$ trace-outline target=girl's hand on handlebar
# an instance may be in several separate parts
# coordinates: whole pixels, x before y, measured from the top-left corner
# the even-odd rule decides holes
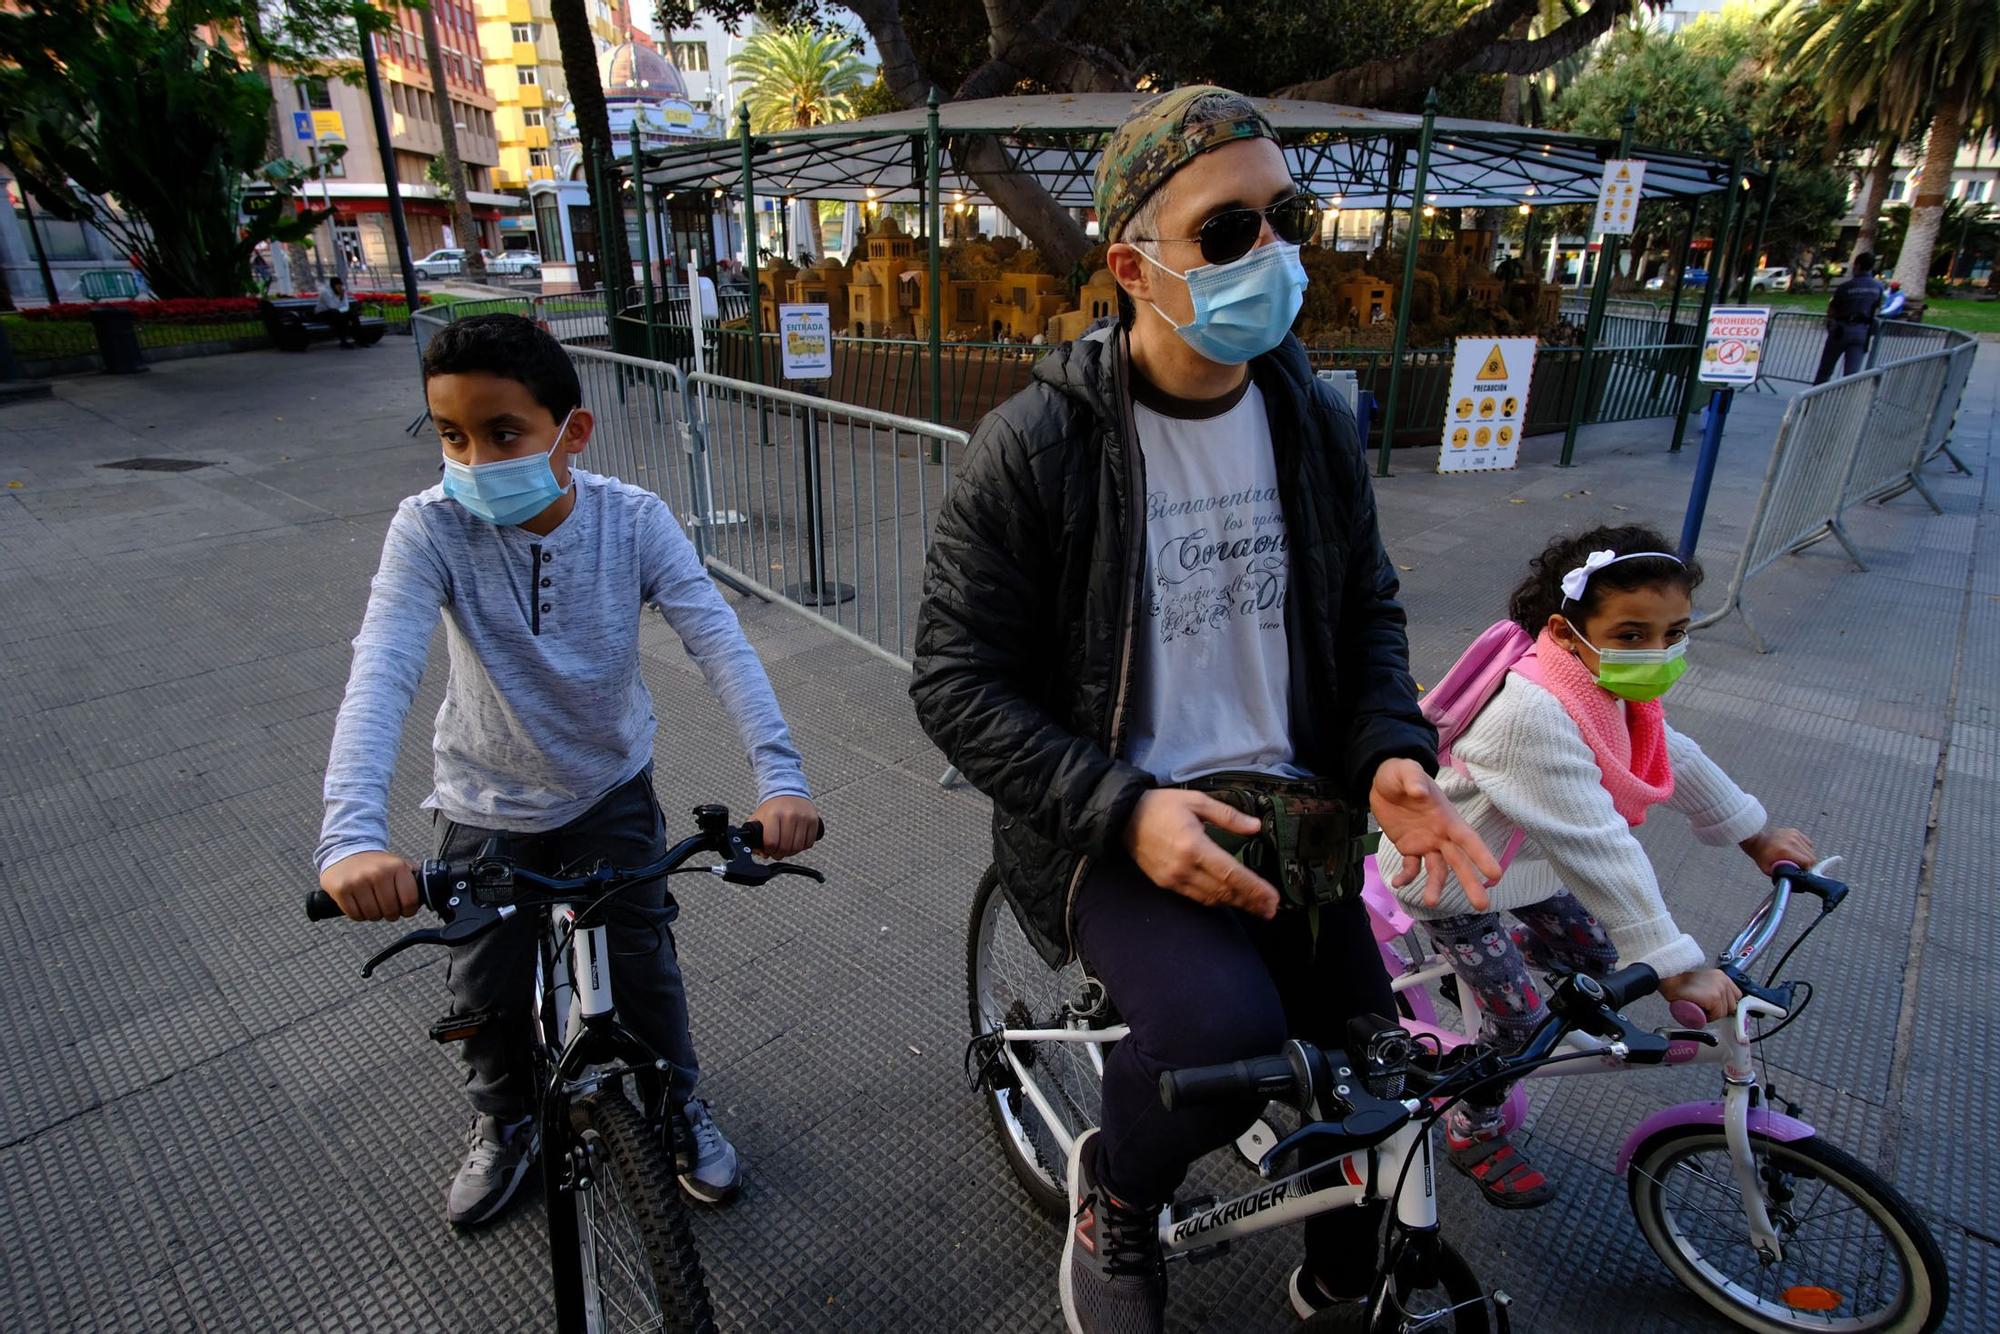
[[[798,796],[777,796],[762,802],[750,818],[761,824],[763,831],[762,846],[756,850],[761,856],[772,859],[786,858],[805,851],[818,841],[822,825],[821,817],[811,801]]]
[[[1740,843],[1741,849],[1754,860],[1763,873],[1769,876],[1780,862],[1791,862],[1806,868],[1813,866],[1817,859],[1811,840],[1804,832],[1796,828],[1778,827],[1764,830]]]
[[[1688,1001],[1700,1007],[1709,1020],[1719,1020],[1732,1013],[1742,997],[1741,991],[1725,974],[1715,969],[1703,968],[1661,979],[1659,993],[1669,1001]]]
[[[392,920],[415,915],[421,903],[412,864],[399,855],[378,850],[351,854],[327,867],[319,876],[319,884],[349,919],[360,921]]]

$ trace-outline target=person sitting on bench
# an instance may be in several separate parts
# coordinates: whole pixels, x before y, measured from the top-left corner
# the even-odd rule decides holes
[[[343,279],[335,277],[321,284],[315,308],[315,318],[331,326],[338,333],[341,347],[353,347],[360,325],[360,313],[352,307]]]

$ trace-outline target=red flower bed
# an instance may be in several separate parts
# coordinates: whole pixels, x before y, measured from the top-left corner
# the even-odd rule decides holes
[[[20,313],[30,321],[87,321],[90,311],[114,309],[128,311],[135,320],[180,323],[229,323],[257,319],[259,299],[252,297],[221,297],[79,303],[63,303],[23,309]],[[406,305],[406,296],[399,292],[354,292],[349,294],[352,301],[399,307]],[[431,305],[431,296],[420,293],[419,304],[425,306]]]

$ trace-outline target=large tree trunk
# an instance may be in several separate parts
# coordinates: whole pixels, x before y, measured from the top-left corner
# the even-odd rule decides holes
[[[261,43],[261,19],[256,5],[246,7],[243,20],[245,37],[250,59],[271,98],[267,126],[267,160],[274,161],[289,156],[284,133],[286,112],[279,99],[280,85],[270,62],[258,54]],[[270,246],[273,269],[273,290],[279,293],[298,291],[297,276],[307,271],[310,261],[305,248],[297,242],[285,243],[273,241]]]
[[[806,211],[808,225],[808,236],[810,251],[816,263],[825,258],[824,236],[818,200],[808,200]],[[795,260],[795,256],[786,258]]]
[[[1968,99],[1963,89],[1954,89],[1942,99],[1931,122],[1919,188],[1912,207],[1907,231],[1894,275],[1913,302],[1923,300],[1961,135]]]
[[[1877,144],[1869,171],[1864,178],[1863,195],[1856,208],[1860,222],[1855,242],[1849,256],[1849,266],[1862,253],[1873,253],[1876,246],[1882,209],[1893,174],[1897,143],[1891,138]]]
[[[597,207],[600,220],[599,256],[603,283],[621,294],[632,282],[632,267],[627,246],[622,198],[613,180],[605,180],[600,193],[598,175],[601,168],[609,176],[614,152],[594,42],[583,0],[551,0],[550,9],[557,35],[572,113],[576,119],[584,161],[584,180]]]
[[[475,277],[484,277],[486,269],[481,236],[474,219],[468,196],[467,174],[458,150],[454,112],[449,94],[445,66],[434,8],[427,4],[419,7],[428,68],[433,85],[433,98],[439,126],[446,177],[452,197],[450,201],[456,243],[464,251],[466,272]]]

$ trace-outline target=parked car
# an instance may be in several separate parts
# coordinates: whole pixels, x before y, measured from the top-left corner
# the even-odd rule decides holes
[[[421,259],[414,261],[413,267],[420,278],[435,279],[457,276],[463,273],[465,268],[465,250],[458,248],[437,249]]]
[[[541,273],[541,256],[532,250],[518,249],[497,252],[489,251],[485,252],[486,265],[489,272],[498,275],[516,275],[528,277],[539,277]]]
[[[1785,267],[1765,267],[1757,270],[1751,278],[1750,291],[1764,291],[1785,292],[1791,290],[1792,278],[1790,270]]]
[[[1704,269],[1689,268],[1685,269],[1682,277],[1683,287],[1705,287],[1708,281],[1708,272]],[[1663,273],[1646,280],[1645,289],[1655,291],[1662,290],[1668,286],[1668,276]]]

